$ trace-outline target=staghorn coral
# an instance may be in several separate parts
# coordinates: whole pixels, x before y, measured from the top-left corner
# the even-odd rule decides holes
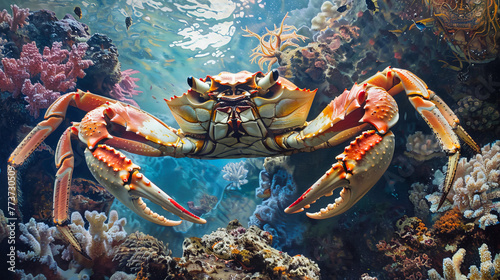
[[[273,64],[278,61],[278,53],[283,51],[286,48],[290,46],[295,47],[299,46],[292,40],[300,40],[304,41],[308,38],[306,36],[296,34],[297,27],[285,25],[284,22],[288,15],[288,12],[283,19],[279,28],[275,25],[273,30],[266,29],[267,33],[261,36],[251,31],[247,27],[242,30],[248,33],[242,36],[249,37],[256,37],[259,41],[259,45],[252,50],[251,61],[253,63],[258,59],[258,64],[262,71],[264,71],[264,64],[268,63],[268,72],[271,71]]]
[[[461,158],[458,165],[454,181],[445,202],[441,208],[437,209],[438,204],[442,193],[439,191],[426,196],[426,198],[431,204],[430,212],[443,212],[457,206],[466,218],[475,220],[483,230],[487,226],[498,223],[498,216],[490,211],[500,212],[500,202],[494,200],[500,197],[500,140],[482,147],[482,154],[478,154],[469,160],[465,158]],[[437,178],[442,172],[438,170],[435,175]]]
[[[85,222],[79,212],[73,212],[71,216],[71,223],[69,226],[75,236],[82,245],[82,247],[90,258],[95,259],[99,257],[112,258],[117,248],[117,246],[121,244],[127,235],[123,227],[126,225],[126,218],[118,218],[118,215],[116,211],[112,210],[109,214],[109,218],[103,213],[99,213],[96,211],[85,211],[85,218],[88,222],[89,226],[87,230],[85,227]],[[67,253],[68,258],[70,253],[75,257],[80,257],[79,253],[74,253],[72,247],[68,247],[67,251],[62,254]]]
[[[431,159],[435,157],[441,157],[445,156],[444,152],[443,152],[439,142],[436,138],[434,134],[424,134],[420,131],[413,134],[408,136],[407,139],[405,155],[414,159],[418,161],[425,161]]]
[[[247,177],[248,171],[245,167],[245,162],[243,161],[239,161],[241,162],[231,162],[225,165],[222,170],[223,175],[223,179],[230,181],[229,187],[230,185],[232,189],[241,189],[241,186],[248,183]]]
[[[467,276],[463,274],[460,269],[465,257],[466,250],[462,248],[457,251],[453,256],[452,259],[448,258],[443,260],[443,277],[434,269],[429,270],[428,273],[429,279],[434,280],[450,280],[454,279],[459,280],[464,280],[468,279],[472,280],[495,279],[500,279],[500,254],[497,254],[493,260],[491,254],[486,244],[482,244],[478,249],[481,262],[479,270],[477,266],[473,265],[469,267],[469,273]]]

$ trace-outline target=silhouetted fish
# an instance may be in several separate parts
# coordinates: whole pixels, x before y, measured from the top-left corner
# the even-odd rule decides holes
[[[76,6],[74,9],[74,12],[81,20],[82,16],[82,11],[80,7]]]
[[[129,29],[129,28],[132,24],[132,19],[129,15],[127,18],[126,16],[125,22],[127,30]]]
[[[342,6],[337,9],[337,12],[341,13],[347,10],[348,8],[347,4],[346,4]]]
[[[379,11],[379,7],[378,0],[366,0],[366,4],[368,9],[374,12],[378,12]]]

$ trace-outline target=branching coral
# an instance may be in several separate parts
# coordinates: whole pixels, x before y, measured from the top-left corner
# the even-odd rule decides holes
[[[33,116],[38,117],[39,109],[47,108],[52,102],[60,96],[60,93],[65,92],[76,87],[76,78],[81,78],[86,74],[83,70],[92,65],[92,61],[82,59],[88,46],[84,43],[72,46],[71,51],[61,49],[63,43],[55,42],[51,48],[45,47],[42,56],[39,52],[35,42],[23,45],[22,51],[19,59],[7,58],[2,58],[3,71],[0,69],[0,90],[11,92],[14,98],[18,97],[21,92],[25,95],[25,99],[28,103],[27,108]],[[34,86],[31,82],[35,82]]]
[[[222,170],[224,179],[231,182],[230,185],[232,189],[241,189],[241,186],[248,183],[247,177],[248,171],[245,167],[245,162],[243,161],[239,161],[241,162],[231,162],[225,165]]]
[[[18,238],[30,248],[26,251],[16,251],[20,261],[19,268],[16,272],[20,276],[28,274],[33,274],[39,277],[45,276],[49,279],[68,279],[72,277],[89,277],[93,273],[109,276],[115,271],[111,260],[117,248],[126,237],[123,227],[126,222],[124,218],[118,219],[117,211],[110,211],[108,223],[104,223],[107,219],[106,214],[86,211],[85,218],[89,225],[88,229],[85,228],[85,221],[78,212],[73,212],[69,226],[87,253],[94,260],[90,261],[74,251],[70,245],[63,245],[65,240],[56,227],[49,227],[46,223],[37,222],[32,217],[27,224],[18,224],[22,235]]]
[[[427,196],[426,199],[432,204],[430,210],[433,212],[442,212],[457,206],[467,219],[475,219],[481,228],[498,223],[498,217],[490,211],[500,212],[500,202],[494,200],[500,197],[500,140],[482,147],[482,152],[469,160],[465,158],[460,159],[452,187],[443,206],[438,211],[437,207],[441,196],[441,192],[436,192]],[[440,172],[438,169],[435,176],[437,177]]]
[[[0,12],[0,23],[2,22],[6,22],[9,24],[11,32],[16,32],[19,27],[22,27],[27,24],[26,20],[29,15],[29,9],[22,9],[17,6],[16,4],[10,6],[12,10],[12,17],[5,9]]]
[[[469,270],[470,272],[467,276],[462,274],[460,268],[464,260],[466,250],[462,248],[457,251],[453,256],[452,259],[448,258],[443,260],[443,277],[434,269],[429,270],[428,273],[429,279],[434,280],[449,280],[453,279],[462,280],[470,279],[471,280],[494,279],[500,279],[500,254],[497,254],[493,260],[491,254],[486,244],[482,244],[482,246],[478,248],[481,262],[479,269],[474,265],[470,266]]]
[[[296,34],[297,27],[287,25],[283,24],[288,14],[288,12],[283,19],[279,28],[275,25],[273,30],[266,29],[267,33],[261,36],[251,31],[246,27],[243,31],[250,33],[242,36],[249,37],[256,37],[259,41],[260,44],[252,50],[251,61],[253,64],[258,58],[258,65],[264,72],[264,64],[268,62],[268,71],[271,71],[273,64],[278,61],[278,53],[290,46],[295,47],[299,46],[292,40],[300,40],[305,41],[306,37],[305,36]]]

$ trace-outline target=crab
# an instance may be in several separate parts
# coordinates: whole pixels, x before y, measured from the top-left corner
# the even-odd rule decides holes
[[[16,170],[22,165],[38,145],[63,122],[68,107],[73,106],[88,112],[80,122],[75,122],[64,131],[57,145],[55,160],[58,169],[54,186],[53,221],[77,251],[86,254],[68,227],[69,220],[68,199],[74,165],[74,158],[71,140],[78,139],[86,146],[84,154],[88,167],[98,182],[127,207],[144,219],[163,226],[175,226],[182,222],[170,220],[150,210],[141,198],[145,198],[187,221],[202,224],[206,221],[188,211],[142,174],[139,167],[117,149],[141,155],[154,156],[188,157],[204,159],[281,156],[327,148],[354,138],[330,169],[299,198],[286,209],[287,213],[300,212],[321,197],[332,195],[334,190],[341,187],[340,197],[319,212],[306,214],[311,218],[322,219],[338,215],[348,210],[372,188],[388,168],[394,152],[394,134],[389,130],[398,120],[398,107],[392,95],[405,91],[412,104],[437,135],[444,150],[449,156],[449,165],[444,186],[444,199],[450,188],[460,154],[460,138],[479,153],[479,147],[460,125],[458,119],[446,104],[415,75],[405,70],[388,67],[360,84],[356,84],[336,98],[313,120],[306,121],[316,90],[300,89],[287,79],[280,77],[277,69],[267,73],[242,71],[238,73],[223,72],[216,76],[208,76],[204,79],[188,78],[189,90],[181,96],[165,100],[181,129],[172,128],[150,114],[133,106],[88,92],[78,91],[61,96],[48,109],[43,120],[33,129],[13,152],[8,161],[9,169]]]

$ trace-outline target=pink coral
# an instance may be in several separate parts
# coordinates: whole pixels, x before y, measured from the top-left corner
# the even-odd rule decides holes
[[[26,19],[29,15],[29,9],[22,9],[17,6],[16,4],[10,6],[12,10],[12,17],[4,8],[4,10],[0,12],[0,22],[8,22],[10,27],[11,32],[16,32],[18,28],[19,27],[23,27],[26,23],[27,25]]]
[[[76,78],[82,78],[86,74],[83,70],[92,65],[92,60],[82,60],[88,45],[84,44],[73,45],[71,51],[61,49],[63,43],[59,42],[54,42],[51,48],[45,47],[43,55],[39,52],[35,42],[24,44],[19,59],[7,58],[2,59],[3,71],[0,69],[0,90],[11,92],[14,98],[18,97],[20,93],[27,95],[25,99],[28,103],[27,107],[33,116],[38,117],[39,109],[47,108],[59,95],[61,92],[65,92],[76,87]]]
[[[109,95],[113,98],[120,101],[126,102],[135,106],[139,107],[137,103],[132,99],[130,98],[143,92],[134,89],[139,87],[135,82],[139,81],[139,78],[134,78],[130,76],[134,74],[139,73],[139,71],[131,69],[121,71],[121,78],[120,82],[116,84],[110,92]]]

